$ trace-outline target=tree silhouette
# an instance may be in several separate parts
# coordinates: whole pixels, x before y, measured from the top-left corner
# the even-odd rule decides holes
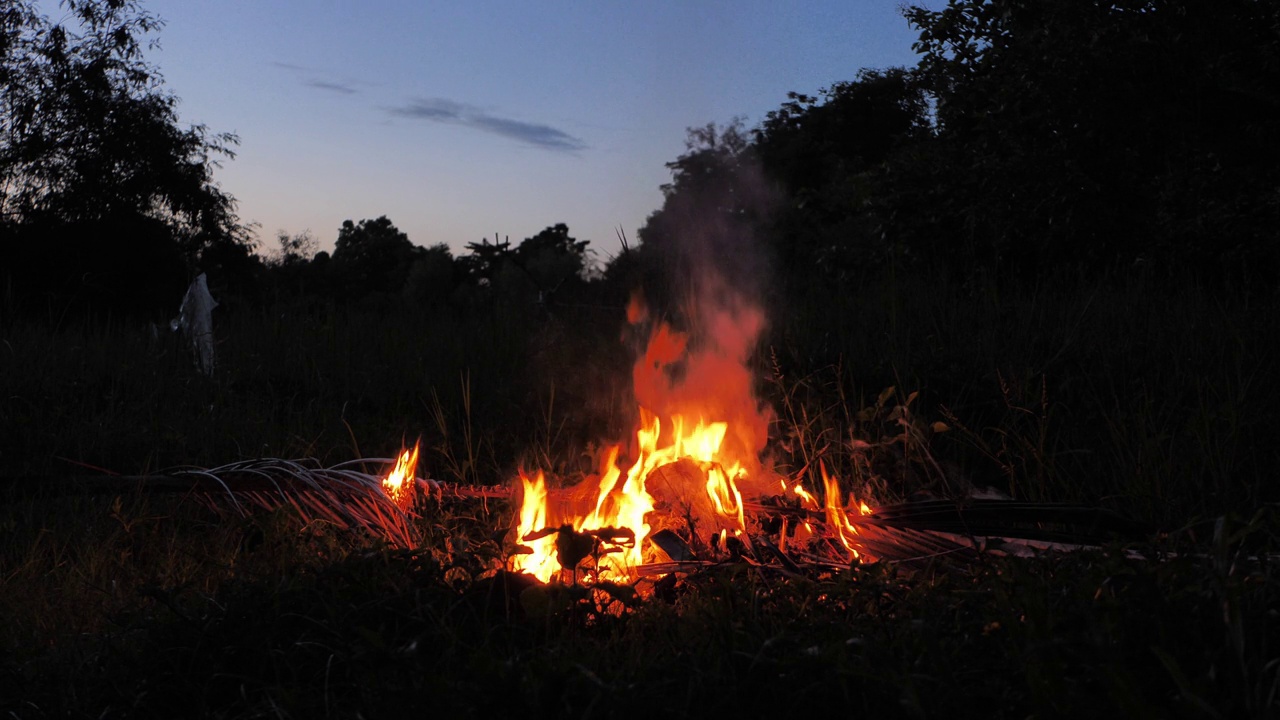
[[[958,166],[943,178],[950,226],[945,232],[983,246],[995,261],[1026,271],[1047,263],[1125,264],[1141,258],[1188,262],[1276,261],[1274,231],[1280,214],[1275,192],[1280,180],[1280,5],[1252,0],[1192,0],[1184,3],[1147,0],[951,0],[943,10],[911,8],[906,17],[919,30],[920,76],[936,100],[938,140]]]
[[[590,241],[578,241],[570,235],[568,226],[563,223],[558,223],[525,240],[515,250],[513,260],[524,272],[537,291],[539,302],[546,302],[567,283],[581,280],[587,265],[586,249]]]
[[[384,215],[372,220],[364,219],[356,223],[350,220],[344,221],[339,231],[332,258],[334,270],[339,276],[347,297],[357,298],[375,292],[400,293],[408,276],[411,264],[418,250],[402,232]]]
[[[450,300],[456,285],[455,277],[457,272],[451,249],[447,244],[439,243],[426,248],[417,254],[409,270],[403,290],[404,299],[415,306],[426,308],[437,308],[445,304]]]
[[[757,242],[766,220],[772,216],[777,198],[774,187],[763,174],[752,138],[738,118],[722,128],[713,124],[688,130],[685,153],[667,165],[673,180],[661,187],[664,198],[663,206],[648,217],[638,233],[640,244],[636,253],[641,285],[651,305],[661,313],[675,308],[701,285],[710,271],[721,275],[749,292],[759,289],[765,276],[766,256]]]
[[[687,151],[668,165],[673,179],[663,187],[664,203],[641,227],[639,252],[626,259],[653,295],[681,296],[709,258],[738,278],[753,278],[751,239],[762,240],[787,291],[822,295],[865,274],[930,267],[965,281],[983,277],[1033,279],[1050,272],[1117,272],[1135,267],[1190,270],[1218,284],[1242,279],[1261,292],[1280,283],[1280,192],[1280,4],[1250,0],[1035,0],[951,0],[941,9],[907,8],[906,19],[919,30],[919,63],[912,69],[867,70],[816,95],[794,93],[751,132],[736,123],[690,129]]]
[[[491,286],[510,257],[512,252],[509,240],[499,241],[496,236],[492,244],[485,238],[478,242],[467,243],[468,254],[462,256],[457,259],[463,277],[470,283],[477,286]]]
[[[901,68],[880,71],[862,70],[855,81],[837,83],[813,97],[793,92],[779,109],[770,112],[754,134],[756,151],[766,176],[776,183],[786,199],[779,204],[770,235],[784,278],[811,283],[816,272],[839,280],[870,264],[881,263],[902,251],[901,235],[895,231],[902,218],[887,219],[879,211],[889,186],[888,169],[901,162],[900,154],[929,142],[931,135],[927,97],[911,72]]]
[[[149,278],[137,267],[160,266],[169,274],[178,263],[192,264],[199,252],[217,244],[246,245],[249,237],[234,214],[234,200],[211,180],[218,156],[232,157],[235,135],[210,133],[203,125],[182,128],[177,121],[177,97],[164,90],[160,73],[142,58],[143,39],[162,25],[133,0],[63,0],[74,26],[52,23],[30,2],[7,2],[0,11],[0,221],[5,241],[0,253],[19,291],[33,290],[54,281],[71,284],[77,276],[87,278],[85,288],[141,282],[164,283],[168,277]],[[103,254],[113,255],[115,268],[104,267]],[[60,265],[49,258],[54,251],[68,263]],[[166,229],[169,242],[158,242]],[[52,277],[32,271],[54,272]]]

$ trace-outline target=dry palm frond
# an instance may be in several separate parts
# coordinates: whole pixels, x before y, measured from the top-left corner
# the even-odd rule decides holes
[[[398,506],[382,489],[382,477],[355,469],[372,464],[393,465],[394,459],[373,458],[346,462],[327,468],[312,460],[257,459],[237,462],[213,468],[174,468],[163,474],[178,481],[193,481],[192,490],[220,512],[228,508],[241,515],[247,515],[254,506],[270,511],[288,506],[306,521],[323,520],[341,529],[360,528],[371,532],[396,547],[412,547],[415,543],[411,521],[413,513]],[[431,480],[416,480],[420,485],[435,485]]]

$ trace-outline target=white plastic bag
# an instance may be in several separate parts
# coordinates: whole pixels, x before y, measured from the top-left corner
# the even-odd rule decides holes
[[[212,311],[218,304],[208,291],[206,275],[202,273],[192,281],[186,292],[180,308],[179,315],[170,324],[173,331],[182,333],[190,345],[197,369],[207,376],[211,376],[214,368],[214,339],[212,325]]]

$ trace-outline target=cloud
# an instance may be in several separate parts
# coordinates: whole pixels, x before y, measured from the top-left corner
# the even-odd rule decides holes
[[[349,84],[340,82],[315,79],[304,80],[305,85],[316,88],[348,95],[355,94],[359,91]]]
[[[388,112],[395,116],[421,120],[457,124],[509,138],[544,149],[573,153],[586,149],[586,143],[580,139],[552,126],[521,121],[488,113],[476,107],[441,98],[419,98],[401,106],[389,108]]]
[[[304,86],[346,95],[354,95],[360,91],[360,86],[368,84],[347,79],[341,79],[328,75],[326,71],[285,62],[275,61],[271,65],[292,72]]]
[[[464,117],[470,109],[459,103],[443,99],[420,99],[412,101],[407,105],[389,109],[390,113],[397,116],[441,122],[452,122],[461,123],[465,122]]]

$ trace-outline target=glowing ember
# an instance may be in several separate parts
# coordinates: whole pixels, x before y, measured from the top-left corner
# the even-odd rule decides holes
[[[412,449],[403,451],[393,469],[382,481],[382,486],[387,495],[399,506],[404,509],[408,509],[413,503],[415,480],[415,474],[419,456],[419,442]]]

